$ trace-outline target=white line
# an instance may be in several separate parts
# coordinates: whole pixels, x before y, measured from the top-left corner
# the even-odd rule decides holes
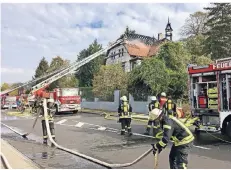
[[[85,123],[80,122],[76,124],[75,127],[82,127]]]
[[[106,131],[106,127],[99,127],[98,130],[104,131],[105,129]]]
[[[61,124],[67,121],[67,119],[62,119],[64,120],[61,120],[55,124]]]
[[[193,146],[201,149],[210,150],[212,148],[208,148],[200,146],[193,145]]]

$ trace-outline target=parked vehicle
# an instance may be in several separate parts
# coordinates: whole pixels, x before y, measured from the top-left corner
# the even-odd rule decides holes
[[[189,76],[189,93],[191,105],[192,114],[195,116],[199,116],[199,127],[195,127],[195,133],[198,134],[202,131],[215,132],[220,132],[230,137],[231,139],[231,58],[227,58],[225,59],[217,60],[216,63],[204,66],[189,66],[188,70]]]

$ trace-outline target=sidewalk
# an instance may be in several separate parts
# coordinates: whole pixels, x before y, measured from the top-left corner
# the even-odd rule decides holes
[[[16,149],[13,147],[7,142],[2,139],[1,140],[1,151],[6,158],[9,164],[12,168],[13,169],[39,169],[30,159],[26,157],[22,154]]]

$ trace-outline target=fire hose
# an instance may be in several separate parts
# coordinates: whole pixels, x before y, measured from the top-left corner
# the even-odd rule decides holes
[[[9,163],[8,161],[2,152],[1,153],[1,161],[3,166],[7,169],[12,169],[12,168]]]
[[[83,154],[76,151],[70,150],[72,149],[65,148],[57,144],[53,139],[51,135],[48,119],[47,106],[47,101],[45,98],[43,101],[44,114],[46,126],[47,131],[49,140],[50,140],[53,145],[54,145],[59,149],[67,152],[78,156],[83,158],[100,165],[110,169],[115,168],[127,167],[137,163],[138,162],[147,156],[153,149],[151,148],[144,153],[143,154],[133,161],[129,163],[119,164],[110,164],[108,163],[97,159]]]

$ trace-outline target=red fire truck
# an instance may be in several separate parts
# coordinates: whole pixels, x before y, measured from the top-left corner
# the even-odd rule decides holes
[[[199,134],[200,131],[215,132],[220,132],[230,137],[231,137],[231,58],[227,58],[223,59],[217,60],[215,63],[203,66],[192,66],[192,65],[188,67],[189,79],[189,93],[191,105],[192,115],[199,117],[199,126],[195,128],[195,133]]]
[[[56,109],[56,113],[63,112],[68,112],[79,113],[77,112],[81,110],[81,95],[79,89],[80,88],[56,88],[51,92],[46,92],[46,89],[45,91],[44,88],[35,92],[35,95],[37,95],[43,98],[47,98],[49,100],[53,100],[51,101],[55,102]]]

